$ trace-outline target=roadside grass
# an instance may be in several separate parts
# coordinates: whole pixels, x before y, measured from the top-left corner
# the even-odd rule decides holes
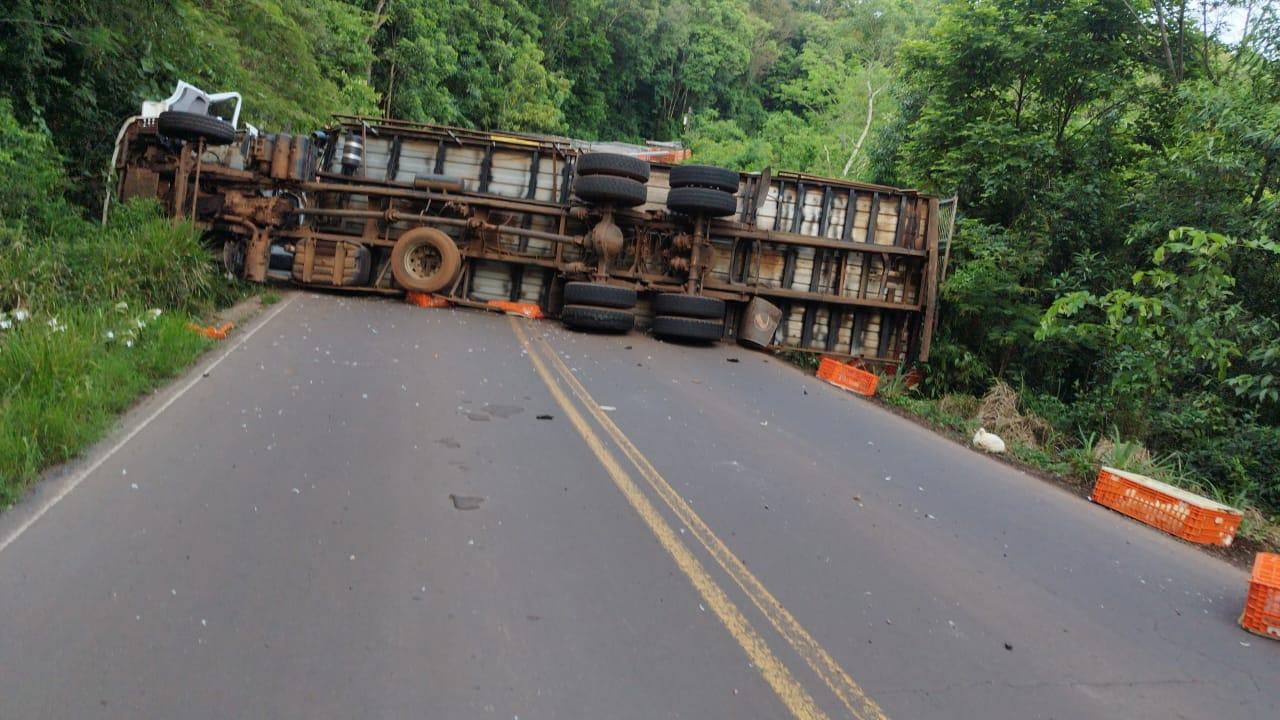
[[[73,310],[58,319],[64,330],[55,330],[35,316],[0,339],[0,433],[0,506],[12,504],[46,467],[69,459],[108,432],[116,417],[142,395],[185,368],[212,343],[187,328],[184,314],[162,315],[128,335],[136,317],[131,314],[103,311]],[[106,341],[107,333],[114,333],[119,340]]]
[[[1051,427],[1043,443],[1008,442],[1007,456],[1018,463],[1076,488],[1091,487],[1101,466],[1106,465],[1139,473],[1191,491],[1244,511],[1239,534],[1266,550],[1280,551],[1280,516],[1269,516],[1260,509],[1255,497],[1257,488],[1242,487],[1230,494],[1188,471],[1176,453],[1152,455],[1138,444],[1096,434],[1072,436]],[[970,395],[950,394],[932,398],[906,386],[903,375],[887,375],[881,374],[876,399],[913,417],[940,433],[968,446],[973,434],[981,424],[977,414],[983,399]]]
[[[248,286],[225,279],[194,228],[163,219],[156,204],[134,203],[114,209],[110,222],[102,227],[74,215],[59,218],[56,226],[0,220],[0,506],[10,505],[50,466],[72,458],[111,429],[115,419],[142,395],[187,368],[212,342],[186,327],[214,310],[249,294]]]

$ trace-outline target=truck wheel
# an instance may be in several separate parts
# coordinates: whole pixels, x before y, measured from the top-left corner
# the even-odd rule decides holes
[[[723,300],[704,296],[673,293],[659,293],[653,297],[653,310],[656,315],[676,316],[717,320],[723,320],[725,313],[725,304]]]
[[[667,207],[676,212],[691,215],[703,214],[712,217],[722,217],[732,215],[737,211],[736,197],[727,192],[715,189],[695,187],[672,188],[667,195]]]
[[[391,268],[396,281],[407,290],[428,293],[436,292],[445,288],[454,280],[461,266],[461,255],[454,241],[446,234],[436,228],[418,227],[403,233],[393,247],[391,257]]]
[[[637,295],[634,289],[599,283],[577,282],[570,282],[565,284],[564,291],[564,303],[571,305],[586,305],[611,308],[630,309],[636,305]]]
[[[671,188],[694,187],[710,188],[732,193],[737,193],[740,183],[740,174],[734,171],[712,166],[700,165],[682,165],[671,168],[669,182]]]
[[[574,185],[574,194],[585,201],[593,203],[610,203],[622,207],[633,207],[643,204],[647,198],[647,191],[645,185],[633,179],[606,175],[578,176]]]
[[[177,111],[166,111],[160,113],[157,119],[157,126],[161,136],[187,141],[197,141],[203,138],[209,145],[224,145],[232,143],[235,138],[235,129],[231,124],[215,117],[203,114]]]
[[[722,320],[703,319],[658,315],[653,318],[652,331],[654,336],[662,338],[701,341],[718,341],[723,335],[724,325]]]
[[[635,319],[634,314],[628,310],[579,305],[566,305],[561,309],[560,318],[564,325],[571,329],[625,333],[633,328]]]
[[[577,172],[578,176],[601,175],[607,175],[631,179],[643,183],[649,182],[650,174],[650,167],[648,162],[642,159],[630,156],[610,153],[591,153],[580,156],[577,162]]]

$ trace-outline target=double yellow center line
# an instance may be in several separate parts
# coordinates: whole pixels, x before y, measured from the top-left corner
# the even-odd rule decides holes
[[[512,317],[512,327],[536,371],[567,418],[608,473],[613,482],[702,597],[706,606],[716,615],[793,716],[799,720],[822,720],[828,717],[817,705],[811,695],[796,679],[685,544],[562,389],[562,382],[638,473],[653,492],[690,531],[706,551],[848,711],[849,716],[862,720],[888,720],[884,713],[716,535],[599,406],[543,337],[530,338],[519,319]]]

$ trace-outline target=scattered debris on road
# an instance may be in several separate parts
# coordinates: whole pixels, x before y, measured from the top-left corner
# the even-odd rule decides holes
[[[455,509],[460,510],[477,510],[485,499],[484,497],[450,494],[449,497]]]

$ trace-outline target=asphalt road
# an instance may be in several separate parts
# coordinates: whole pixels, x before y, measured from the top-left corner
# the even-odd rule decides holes
[[[557,325],[460,310],[424,310],[389,301],[297,294],[264,313],[184,378],[131,413],[115,436],[0,517],[0,718],[896,718],[1280,718],[1280,645],[1238,629],[1247,576],[1221,561],[948,441],[758,353],[731,346],[709,348],[568,333]]]

